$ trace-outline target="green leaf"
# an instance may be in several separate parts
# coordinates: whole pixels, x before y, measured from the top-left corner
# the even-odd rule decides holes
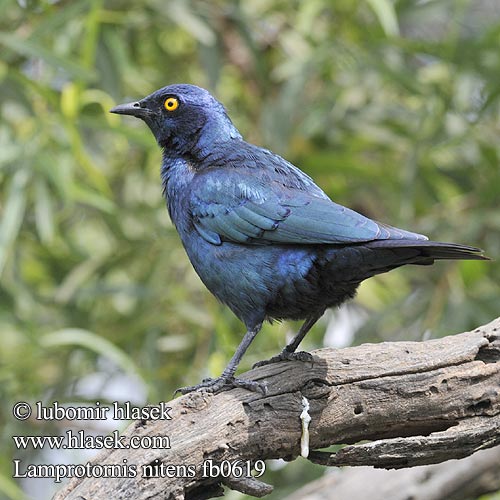
[[[388,0],[367,0],[367,2],[372,8],[377,16],[382,27],[384,31],[387,36],[396,36],[399,34],[399,30],[396,12],[392,3]]]
[[[166,4],[162,2],[157,5],[161,6],[161,10],[167,14],[172,20],[185,29],[196,39],[203,44],[211,46],[215,44],[216,40],[216,35],[209,25],[187,7],[184,1],[175,0]]]
[[[24,493],[14,481],[13,479],[2,474],[0,474],[0,493],[4,493],[7,499],[14,500],[26,500],[27,496]]]
[[[110,214],[115,211],[115,207],[114,203],[110,200],[99,194],[86,188],[82,185],[74,185],[71,190],[73,198],[77,201],[88,205]]]
[[[54,293],[54,299],[56,302],[65,304],[72,300],[79,289],[96,271],[103,262],[103,257],[94,256],[84,261],[72,269],[64,279]]]
[[[28,171],[23,169],[18,171],[14,174],[3,210],[3,215],[0,224],[0,277],[4,267],[11,247],[16,239],[22,224],[26,206],[26,193],[25,188],[29,179]]]
[[[41,345],[45,347],[79,346],[94,352],[108,359],[125,372],[136,376],[140,376],[138,367],[134,362],[127,354],[105,338],[87,330],[75,328],[68,328],[42,335],[40,341]]]
[[[44,60],[49,64],[57,68],[62,68],[72,76],[87,81],[91,81],[95,79],[95,75],[94,71],[85,69],[79,64],[70,60],[58,56],[51,50],[38,43],[28,39],[22,39],[14,35],[5,33],[0,33],[0,43],[6,46],[12,50],[27,57],[39,58]]]
[[[37,230],[42,242],[47,244],[53,241],[54,235],[54,216],[52,203],[45,180],[41,179],[37,179],[35,186],[35,217]]]

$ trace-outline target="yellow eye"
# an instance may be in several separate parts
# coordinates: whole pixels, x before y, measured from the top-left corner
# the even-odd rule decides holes
[[[165,100],[164,105],[165,109],[168,111],[173,111],[177,109],[179,105],[179,100],[173,97],[169,97]]]

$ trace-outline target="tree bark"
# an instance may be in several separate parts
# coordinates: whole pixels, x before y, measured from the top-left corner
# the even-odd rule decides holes
[[[486,450],[482,450],[464,459],[449,461],[443,463],[396,470],[386,470],[369,467],[360,467],[332,470],[319,479],[310,483],[286,498],[286,500],[364,500],[368,497],[372,500],[466,500],[500,490],[500,445]]]
[[[314,451],[309,454],[309,460],[327,465],[370,465],[380,468],[401,468],[441,462],[470,455],[478,450],[500,445],[500,317],[494,321],[473,331],[424,342],[394,342],[364,345],[337,350],[325,349],[313,351],[314,363],[284,362],[266,366],[244,373],[242,377],[265,382],[269,391],[265,396],[238,389],[217,394],[192,393],[169,402],[171,419],[134,422],[124,433],[125,439],[162,435],[170,438],[170,449],[112,449],[100,454],[92,463],[102,466],[127,463],[137,468],[135,477],[86,478],[73,479],[54,496],[56,500],[141,499],[199,499],[212,498],[223,493],[222,485],[256,496],[263,496],[271,491],[271,487],[251,477],[246,477],[246,463],[273,458],[294,459],[301,455],[302,420],[305,405],[310,407],[309,448],[315,450],[335,444],[347,445],[335,453]],[[211,464],[236,465],[233,476],[211,475],[205,464]],[[141,469],[149,464],[164,477],[151,477],[151,468]],[[356,445],[360,440],[371,442]]]

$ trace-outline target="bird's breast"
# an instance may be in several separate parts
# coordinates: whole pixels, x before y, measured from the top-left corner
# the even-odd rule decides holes
[[[180,158],[172,159],[165,157],[162,165],[161,174],[163,186],[163,191],[166,199],[168,211],[172,221],[180,233],[186,231],[189,221],[189,199],[190,187],[195,174],[195,170],[189,161]]]

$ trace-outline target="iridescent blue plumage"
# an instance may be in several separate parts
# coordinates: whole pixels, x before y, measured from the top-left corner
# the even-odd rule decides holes
[[[263,389],[258,383],[233,378],[237,365],[265,319],[306,319],[296,338],[274,360],[307,357],[294,351],[309,329],[327,308],[339,305],[353,296],[362,280],[406,264],[432,264],[435,259],[485,259],[477,248],[430,241],[424,236],[379,223],[334,202],[301,170],[272,152],[245,142],[229,118],[223,106],[205,90],[195,86],[182,84],[165,87],[138,102],[116,107],[113,112],[137,116],[147,123],[163,150],[161,175],[169,212],[192,264],[207,288],[245,323],[248,332],[221,377],[181,391],[185,392],[202,388],[216,392],[228,387],[243,386],[252,389]],[[166,99],[174,99],[173,110],[166,106]]]

